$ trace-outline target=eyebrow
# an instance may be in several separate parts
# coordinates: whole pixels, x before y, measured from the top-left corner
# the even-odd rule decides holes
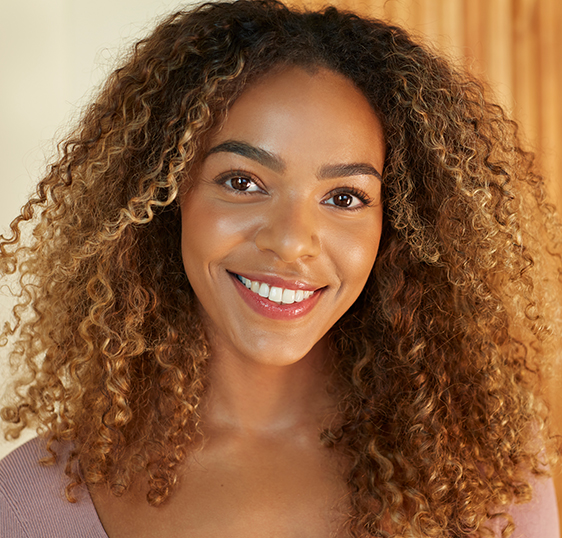
[[[286,168],[286,163],[279,157],[265,150],[243,142],[228,140],[212,148],[207,152],[207,156],[215,153],[226,152],[234,153],[241,156],[251,159],[271,169],[276,172],[283,172]]]
[[[286,168],[286,164],[284,160],[277,156],[263,149],[240,141],[228,140],[210,149],[207,153],[206,157],[212,154],[223,152],[230,152],[253,160],[271,169],[276,172],[283,172]],[[371,175],[382,181],[382,176],[374,167],[366,163],[351,163],[349,164],[344,164],[326,165],[322,167],[317,175],[319,179],[329,179],[359,175]]]
[[[319,179],[328,179],[358,175],[372,175],[382,181],[382,175],[372,166],[365,163],[353,163],[351,164],[345,164],[327,165],[322,167],[318,175]]]

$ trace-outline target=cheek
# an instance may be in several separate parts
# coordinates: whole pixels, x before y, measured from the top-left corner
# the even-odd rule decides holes
[[[368,244],[363,243],[350,250],[349,254],[346,259],[348,266],[348,272],[349,278],[357,296],[361,292],[370,274],[374,264],[378,248],[378,239],[373,238],[372,243]]]
[[[249,233],[250,224],[240,211],[236,211],[221,209],[221,205],[202,196],[197,196],[197,192],[192,196],[182,202],[182,255],[186,272],[190,280],[194,279],[203,278],[212,271],[212,267],[220,263],[231,255],[239,244],[243,242]]]
[[[382,218],[376,214],[372,219],[355,227],[351,227],[343,233],[332,234],[331,249],[340,278],[345,285],[346,289],[354,295],[359,295],[369,277],[375,261],[380,241],[382,222]]]
[[[206,218],[207,212],[203,211],[202,205],[195,200],[190,199],[182,203],[181,211],[182,215],[182,256],[185,269],[188,277],[195,290],[197,287],[197,281],[202,277],[206,267],[211,259],[214,257],[213,248],[216,244],[216,237],[217,233],[212,220]]]

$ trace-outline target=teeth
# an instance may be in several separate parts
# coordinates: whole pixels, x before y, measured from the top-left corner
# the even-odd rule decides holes
[[[258,294],[262,297],[267,298],[273,302],[281,304],[291,304],[300,302],[311,297],[314,293],[314,291],[310,291],[286,289],[278,287],[272,286],[271,287],[265,283],[261,283],[258,281],[253,281],[237,274],[238,279],[249,289],[253,292]]]
[[[282,301],[283,289],[278,287],[271,287],[269,293],[269,297],[268,295],[269,300],[280,303]]]
[[[261,283],[259,288],[258,293],[261,297],[268,297],[269,295],[269,287],[267,284],[263,283]]]
[[[282,302],[285,304],[291,304],[295,302],[295,298],[296,290],[284,289],[283,291],[282,298]]]

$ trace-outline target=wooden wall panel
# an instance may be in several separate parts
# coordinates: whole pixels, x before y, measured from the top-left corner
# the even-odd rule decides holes
[[[536,155],[554,201],[562,212],[562,0],[331,0],[336,5],[375,17],[385,18],[421,34],[451,57],[459,60],[470,70],[485,79],[496,93],[497,100],[521,123],[524,142]],[[562,350],[548,389],[555,426],[562,435]],[[562,464],[555,475],[560,512],[562,516]],[[320,7],[326,4],[321,0],[292,0],[313,7]]]

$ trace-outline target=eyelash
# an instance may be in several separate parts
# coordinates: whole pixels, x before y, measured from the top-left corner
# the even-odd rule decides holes
[[[259,189],[263,190],[256,179],[253,178],[251,174],[240,170],[231,170],[217,177],[215,182],[236,195],[248,195],[253,193],[227,186],[228,181],[239,178],[248,180],[258,187]],[[373,202],[372,198],[364,191],[353,187],[339,187],[330,192],[327,200],[328,200],[339,194],[351,195],[361,201],[362,205],[356,207],[348,208],[331,204],[325,204],[349,211],[356,211],[364,207],[370,207]]]

